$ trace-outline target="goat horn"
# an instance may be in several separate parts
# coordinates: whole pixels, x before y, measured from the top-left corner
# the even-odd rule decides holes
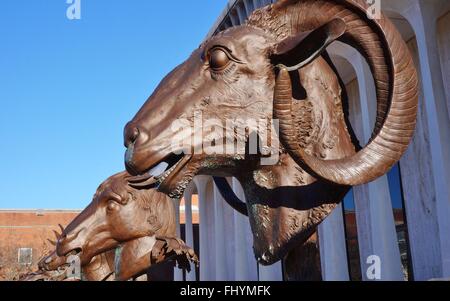
[[[56,238],[56,240],[60,240],[59,239],[61,236],[62,235],[55,230],[53,230],[53,232]]]

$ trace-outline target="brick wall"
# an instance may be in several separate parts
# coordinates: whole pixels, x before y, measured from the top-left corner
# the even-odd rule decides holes
[[[59,231],[58,224],[67,225],[81,211],[45,210],[4,210],[0,212],[0,280],[12,280],[22,273],[34,268],[35,270],[37,261],[46,253],[54,247],[46,239],[55,239],[52,230]],[[29,267],[18,263],[18,252],[19,248],[32,248],[32,263]]]

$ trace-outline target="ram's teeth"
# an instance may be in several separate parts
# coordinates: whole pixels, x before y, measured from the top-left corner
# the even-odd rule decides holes
[[[179,163],[181,161],[179,161],[170,168],[159,175],[160,176],[156,178],[158,178],[158,182],[161,183],[165,180],[167,179],[167,178],[170,174],[170,173],[174,171],[176,167]]]

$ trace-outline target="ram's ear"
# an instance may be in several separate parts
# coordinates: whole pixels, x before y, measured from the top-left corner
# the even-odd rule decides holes
[[[274,65],[282,65],[287,67],[288,71],[292,71],[297,70],[307,65],[313,61],[333,42],[343,35],[346,30],[346,24],[342,19],[337,18],[312,31],[296,35],[286,39],[275,46],[271,59]]]

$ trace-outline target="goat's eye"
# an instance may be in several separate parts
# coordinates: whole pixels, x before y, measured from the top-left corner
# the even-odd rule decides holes
[[[220,48],[215,48],[217,49],[212,49],[209,54],[209,64],[212,69],[216,71],[219,71],[227,67],[231,60],[230,59],[228,54],[224,50]]]
[[[107,210],[110,212],[118,210],[120,207],[120,206],[117,202],[113,200],[109,200],[107,204]]]

